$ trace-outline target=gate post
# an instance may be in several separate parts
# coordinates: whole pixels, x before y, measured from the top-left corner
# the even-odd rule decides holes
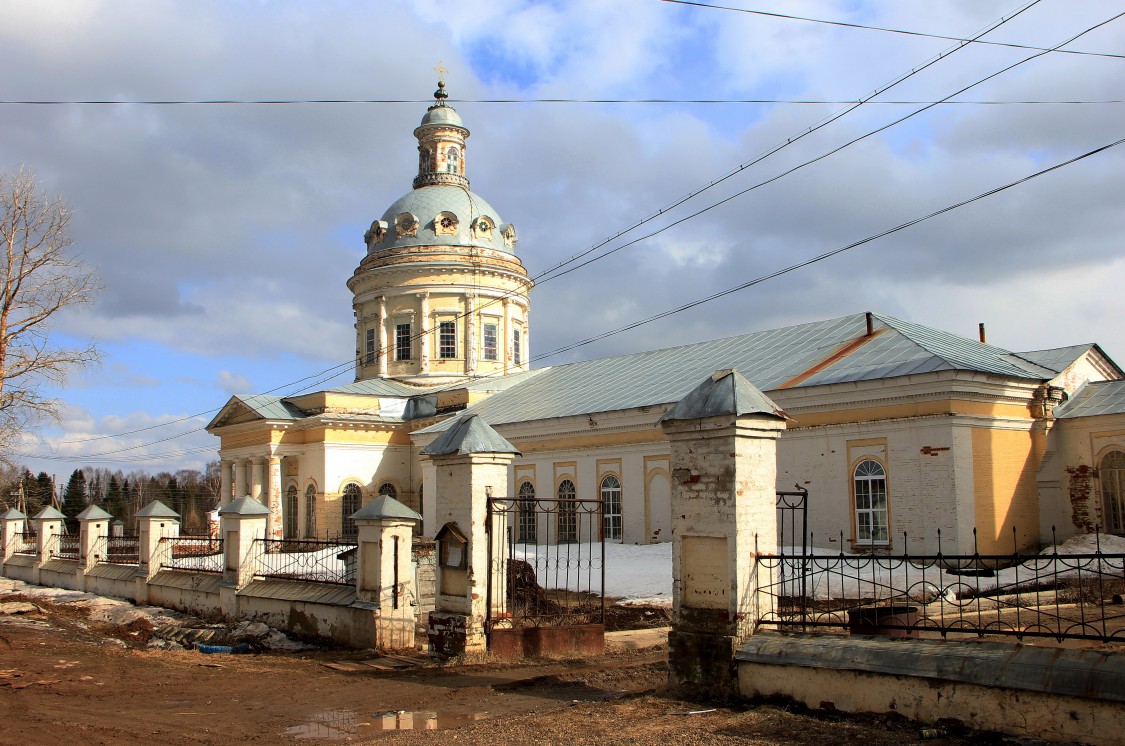
[[[65,530],[65,516],[52,506],[46,506],[33,518],[37,525],[37,536],[40,566],[49,561],[58,550],[59,541]]]
[[[0,565],[7,562],[15,552],[17,547],[17,537],[25,532],[26,516],[20,511],[15,508],[9,508],[0,515],[0,561]]]
[[[138,543],[139,555],[136,579],[135,601],[142,604],[148,603],[148,582],[160,571],[161,567],[170,557],[170,551],[166,541],[163,545],[160,540],[166,536],[174,537],[179,535],[179,514],[161,502],[154,500],[135,513],[138,529]]]
[[[229,619],[239,619],[239,607],[238,592],[252,581],[256,569],[256,558],[253,553],[255,540],[266,538],[268,521],[271,511],[252,497],[244,496],[220,508],[219,512],[224,554],[224,566],[223,581],[220,587],[220,607],[222,615]]]
[[[720,370],[707,379],[665,414],[659,423],[671,444],[673,617],[669,641],[670,682],[713,696],[726,697],[738,694],[735,648],[751,634],[761,606],[769,601],[758,588],[769,583],[757,574],[766,570],[755,566],[755,536],[761,553],[773,553],[776,542],[776,440],[786,426],[787,415],[735,370]]]
[[[446,655],[485,652],[489,568],[488,498],[492,492],[499,494],[507,491],[509,466],[519,452],[505,439],[476,415],[461,418],[421,452],[432,460],[436,469],[435,522],[442,525],[436,535],[438,556],[435,610],[430,613],[428,636],[435,651]]]
[[[412,556],[412,531],[422,517],[393,497],[381,495],[350,516],[357,526],[356,588],[357,598],[356,606],[372,613],[374,628],[374,648],[413,648],[415,644],[417,597]]]

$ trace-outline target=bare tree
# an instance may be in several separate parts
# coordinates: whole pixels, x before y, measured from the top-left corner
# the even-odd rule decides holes
[[[89,366],[98,360],[98,351],[92,344],[84,348],[62,348],[50,345],[49,332],[54,315],[65,309],[90,302],[99,286],[95,271],[67,251],[73,242],[69,233],[70,212],[63,201],[41,196],[33,175],[24,168],[13,175],[0,170],[0,344],[0,447],[8,446],[23,429],[45,418],[58,418],[58,402],[44,397],[39,390],[44,383],[61,383],[72,369]]]

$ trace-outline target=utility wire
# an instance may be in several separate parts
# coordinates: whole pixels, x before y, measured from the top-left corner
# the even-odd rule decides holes
[[[541,281],[545,282],[562,276],[627,247],[663,232],[677,225],[700,215],[764,185],[780,179],[789,174],[799,169],[826,158],[853,144],[898,124],[938,104],[1025,63],[1044,55],[1060,47],[1070,43],[1093,30],[1109,23],[1125,14],[1124,12],[1075,35],[1053,48],[1044,50],[1006,67],[1001,70],[971,84],[937,102],[932,103],[908,115],[867,133],[813,159],[786,171],[770,179],[752,186],[692,214],[676,221],[650,234],[633,240],[580,264],[546,278]],[[342,369],[335,373],[319,380],[314,381],[291,395],[318,385],[342,374],[345,367],[350,367],[356,363],[353,359],[345,362],[321,372],[301,379],[295,383],[316,378],[337,369]],[[151,442],[105,452],[97,455],[108,455],[127,451],[179,438],[198,431],[199,427],[187,431]],[[589,254],[615,239],[611,238],[573,258],[539,275],[536,279],[544,277],[559,268]],[[1038,3],[1040,0],[1033,0],[1014,14],[993,24],[978,36],[988,32]],[[939,55],[924,66],[913,70],[905,75],[900,77],[897,82],[890,84],[895,85],[932,64],[946,55]],[[745,166],[739,168],[696,193],[700,193],[740,171]],[[828,122],[837,119],[861,104],[857,104],[833,118],[821,124],[816,128],[824,127]],[[553,355],[571,349],[585,343],[577,343],[551,353]],[[435,331],[423,329],[415,338],[419,338]],[[775,148],[772,152],[779,150],[795,140],[791,139],[784,144]],[[631,326],[607,334],[609,335],[619,333],[633,327]],[[618,234],[614,237],[620,236],[636,227],[636,225]],[[815,130],[811,129],[803,133],[801,137],[805,136]],[[756,163],[772,153],[757,158]],[[604,337],[599,336],[591,339],[592,342]],[[690,197],[678,201],[675,206],[690,198]],[[100,436],[96,439],[108,438],[113,436]],[[662,210],[653,216],[661,214],[667,210]],[[380,350],[380,354],[386,354],[386,350]],[[650,219],[648,218],[637,225],[642,224]],[[665,317],[661,315],[650,320]],[[272,391],[287,387],[281,386]],[[436,391],[428,391],[425,393],[436,393]],[[209,410],[206,414],[217,410]],[[883,90],[891,87],[887,86]]]
[[[935,102],[848,141],[812,159],[805,161],[770,178],[747,187],[721,200],[674,221],[651,233],[634,239],[578,264],[573,264],[575,259],[570,260],[566,269],[540,280],[541,284],[565,275],[630,246],[659,234],[759,188],[779,180],[797,171],[831,156],[855,144],[908,120],[936,106],[939,102]],[[948,100],[1022,65],[1048,54],[1050,49],[1032,55],[1009,65],[950,94],[941,100]],[[1062,42],[1058,46],[1064,46],[1092,31],[1125,16],[1125,11],[1084,30]],[[588,255],[610,242],[606,241],[599,246],[592,247],[577,258]]]
[[[642,98],[622,99],[600,98],[455,99],[451,98],[446,101],[451,104],[693,104],[708,105],[849,105],[863,103],[870,105],[919,105],[935,102],[912,100],[889,100],[877,101],[854,99],[736,99]],[[200,99],[196,100],[0,100],[0,105],[17,106],[206,106],[351,105],[368,105],[429,104],[431,99]],[[946,105],[971,106],[1032,105],[1093,105],[1120,104],[1123,100],[1109,99],[1105,100],[985,100],[942,102]]]
[[[830,20],[773,12],[702,3],[689,0],[659,0],[666,3],[716,10],[728,11],[789,20],[793,20],[863,30],[868,30],[919,37],[1038,51],[1049,51],[1057,53],[1125,59],[1125,55],[1074,50],[1052,49],[1022,44],[972,39],[907,30]]]
[[[600,242],[580,253],[542,272],[532,279],[533,283],[544,277],[543,282],[567,274],[570,270],[559,273],[553,277],[546,277],[552,273],[596,251],[600,248],[701,194],[805,137],[850,113],[880,94],[885,92],[966,46],[966,42],[978,39],[1038,4],[1042,0],[1031,0],[1010,15],[1002,17],[988,26],[972,38],[931,58],[918,67],[898,76],[890,82],[880,87],[867,97],[859,100],[840,111],[823,119],[818,123],[768,150],[748,162],[744,163],[703,187],[696,189],[665,207],[647,216],[636,223]],[[272,393],[300,382],[320,377],[337,370],[339,372],[291,392],[287,395],[291,396],[342,374],[344,368],[354,365],[356,361],[349,360],[289,384],[279,386],[265,393]],[[157,428],[221,411],[221,407],[169,422],[119,434],[100,436],[78,441],[63,441],[59,445],[75,442],[86,442],[116,437]],[[581,264],[581,267],[635,243],[642,238],[630,242]],[[650,237],[671,227],[717,206],[713,205],[645,237]],[[180,434],[152,442],[149,445],[181,437],[196,432],[198,427]],[[412,335],[412,342],[434,330],[425,330],[423,323],[423,329],[416,335]],[[122,450],[134,450],[146,444],[142,444]],[[387,350],[380,350],[378,354],[387,354]],[[105,453],[115,453],[120,451],[110,451]]]

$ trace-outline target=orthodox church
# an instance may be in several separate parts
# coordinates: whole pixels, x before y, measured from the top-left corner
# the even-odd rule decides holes
[[[854,551],[895,551],[909,535],[913,552],[930,547],[939,528],[946,552],[1010,552],[1093,529],[1125,534],[1125,373],[1095,343],[1018,353],[975,340],[870,311],[672,348],[538,369],[528,368],[531,280],[517,255],[517,229],[468,186],[466,145],[469,133],[441,84],[415,131],[420,161],[412,189],[372,222],[364,236],[367,252],[350,278],[356,334],[355,382],[291,397],[233,396],[206,428],[220,438],[223,502],[250,494],[271,509],[270,536],[296,538],[354,537],[353,513],[380,495],[393,496],[424,516],[422,532],[432,534],[444,521],[435,511],[436,474],[433,463],[419,452],[460,417],[476,413],[520,451],[497,495],[602,499],[602,538],[642,544],[670,540],[670,447],[657,422],[670,407],[717,370],[735,369],[768,395],[788,420],[778,446],[778,490],[808,489],[809,527],[818,546]],[[519,532],[538,530],[519,522]]]

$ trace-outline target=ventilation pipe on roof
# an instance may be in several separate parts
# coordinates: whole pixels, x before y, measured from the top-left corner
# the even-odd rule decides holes
[[[986,337],[985,324],[982,322],[978,324],[979,330],[979,339],[982,344],[986,344]]]
[[[873,316],[872,312],[866,312],[866,336],[873,336]]]

